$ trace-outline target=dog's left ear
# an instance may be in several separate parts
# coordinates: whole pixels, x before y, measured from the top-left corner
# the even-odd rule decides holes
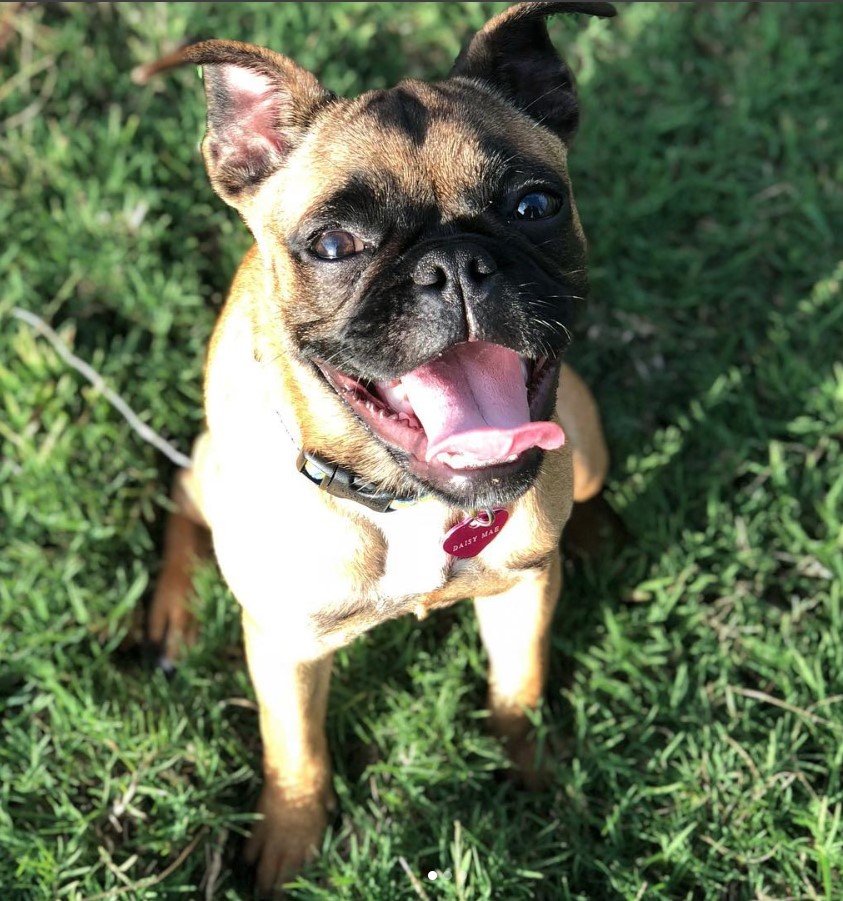
[[[323,88],[315,77],[288,58],[265,48],[228,40],[208,40],[186,46],[151,63],[137,67],[131,74],[135,83],[144,84],[154,75],[188,63],[202,65],[207,103],[207,127],[202,150],[211,184],[221,199],[242,212],[244,205],[266,179],[284,165],[290,152],[301,140],[319,110],[336,97]]]
[[[578,122],[578,108],[573,75],[556,51],[548,35],[545,19],[557,13],[580,13],[602,17],[613,17],[617,12],[610,2],[529,2],[515,5],[487,23],[473,38],[458,57],[450,75],[481,79],[496,88],[523,112],[553,131],[565,142],[575,133]]]

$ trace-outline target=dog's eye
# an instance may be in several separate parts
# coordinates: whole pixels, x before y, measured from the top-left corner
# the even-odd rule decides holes
[[[336,260],[345,258],[361,252],[364,248],[363,242],[353,234],[343,230],[334,229],[323,232],[312,244],[311,248],[314,253],[323,260]]]
[[[543,191],[530,191],[522,196],[515,207],[512,217],[518,220],[536,220],[549,218],[554,215],[560,210],[562,203],[558,197]]]

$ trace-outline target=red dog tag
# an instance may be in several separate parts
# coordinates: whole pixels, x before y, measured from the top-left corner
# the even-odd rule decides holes
[[[489,543],[495,539],[509,518],[509,514],[504,508],[496,508],[492,510],[483,510],[474,517],[457,524],[448,532],[443,540],[443,549],[452,556],[460,558],[471,558],[480,553]]]

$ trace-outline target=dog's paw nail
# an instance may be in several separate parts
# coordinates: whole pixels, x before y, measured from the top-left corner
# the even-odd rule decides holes
[[[177,668],[174,662],[166,656],[159,656],[157,660],[157,667],[169,681],[177,674]]]

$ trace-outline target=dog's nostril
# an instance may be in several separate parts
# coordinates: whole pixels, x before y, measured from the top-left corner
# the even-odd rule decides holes
[[[497,265],[494,259],[490,256],[483,254],[475,257],[470,261],[469,268],[470,274],[475,278],[482,278],[492,274],[497,271]]]
[[[462,245],[458,244],[452,247],[440,248],[422,257],[416,264],[412,272],[412,280],[417,286],[442,291],[449,287],[465,290],[475,290],[481,287],[484,281],[498,270],[497,262],[491,254],[475,245]]]
[[[416,267],[413,273],[412,277],[415,284],[421,287],[442,288],[446,284],[448,277],[443,267],[431,261],[421,261]]]

